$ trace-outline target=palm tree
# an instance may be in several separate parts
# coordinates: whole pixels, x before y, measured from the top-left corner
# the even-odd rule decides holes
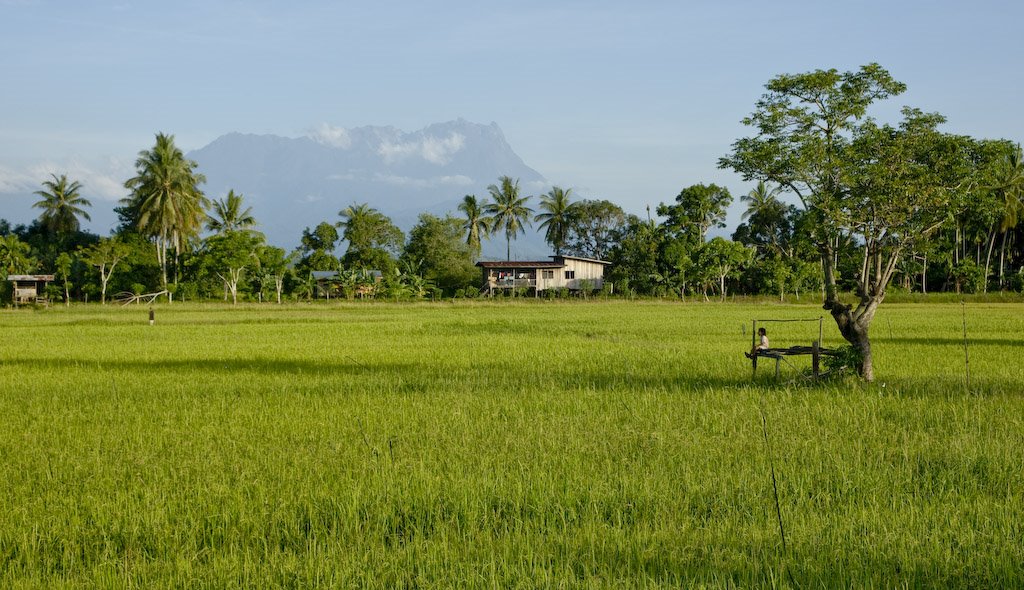
[[[258,224],[251,213],[251,206],[242,210],[243,195],[234,193],[233,189],[229,192],[223,200],[219,200],[212,203],[213,214],[207,217],[206,229],[218,233],[234,231],[249,231]]]
[[[0,236],[0,274],[5,278],[11,274],[21,274],[29,272],[36,265],[36,261],[31,257],[31,249],[29,245],[19,239],[18,236],[12,233],[5,236]]]
[[[91,206],[91,202],[81,196],[79,192],[83,186],[77,181],[69,181],[67,175],[63,174],[59,177],[55,174],[51,174],[52,179],[42,182],[44,189],[33,193],[43,198],[32,206],[44,210],[39,219],[43,226],[53,234],[60,236],[76,232],[80,229],[79,216],[91,221],[91,217],[82,207]]]
[[[1015,148],[1010,151],[996,169],[993,189],[1002,207],[1000,224],[999,228],[1002,234],[1002,241],[1000,252],[999,282],[1001,287],[1003,283],[1005,260],[1005,252],[1010,231],[1017,227],[1024,215],[1024,154],[1019,143]],[[991,255],[991,244],[994,244],[994,235],[990,244],[989,255]]]
[[[123,202],[137,211],[137,230],[154,238],[160,267],[163,286],[167,287],[167,256],[169,249],[173,248],[176,258],[183,244],[187,243],[188,239],[197,235],[206,216],[205,210],[210,204],[198,187],[206,178],[195,171],[197,162],[185,158],[183,152],[174,145],[174,136],[158,133],[153,149],[140,151],[136,163],[137,175],[125,182],[125,186],[132,194]]]
[[[751,190],[747,195],[741,196],[741,202],[747,203],[747,208],[740,219],[745,220],[752,216],[765,211],[774,206],[778,203],[777,195],[780,190],[777,188],[769,190],[763,181],[759,181],[755,189]]]
[[[524,232],[524,224],[529,224],[529,217],[535,211],[525,205],[531,197],[519,197],[519,181],[503,175],[499,180],[501,186],[495,185],[488,186],[488,190],[494,202],[485,205],[485,211],[493,216],[492,231],[503,229],[506,237],[507,245],[507,260],[511,260],[510,251],[510,241],[520,233]]]
[[[475,256],[479,256],[481,248],[481,238],[490,234],[492,218],[485,216],[486,202],[478,202],[475,195],[465,195],[463,200],[458,206],[458,210],[464,213],[466,217],[462,227],[467,233],[466,243],[471,249]]]
[[[535,222],[542,222],[538,229],[546,230],[544,239],[552,246],[557,256],[561,254],[568,236],[573,214],[575,209],[570,199],[572,189],[565,190],[555,185],[547,194],[541,196],[540,209],[544,211],[533,218]]]

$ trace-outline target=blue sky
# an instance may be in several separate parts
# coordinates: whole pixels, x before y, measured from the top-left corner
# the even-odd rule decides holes
[[[905,103],[948,116],[947,131],[985,137],[1024,138],[1022,46],[1018,38],[1024,5],[1012,2],[555,2],[337,2],[287,1],[66,2],[39,0],[0,0],[0,217],[12,217],[11,196],[41,182],[49,171],[66,171],[83,180],[95,207],[110,207],[137,151],[150,146],[155,131],[172,132],[185,150],[197,148],[231,131],[300,136],[323,124],[339,126],[392,125],[408,131],[460,117],[479,123],[498,122],[516,153],[555,184],[574,187],[580,196],[608,198],[634,212],[672,200],[682,187],[699,182],[725,183],[737,197],[751,188],[730,172],[718,170],[715,162],[744,131],[740,124],[772,76],[821,68],[851,69],[876,60],[910,89],[878,114],[885,119]]]

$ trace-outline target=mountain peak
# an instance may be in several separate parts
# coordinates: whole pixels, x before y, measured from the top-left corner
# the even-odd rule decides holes
[[[335,221],[338,210],[353,202],[364,202],[394,217],[399,226],[411,226],[416,218],[402,220],[398,215],[415,211],[441,214],[455,207],[451,204],[467,193],[486,194],[486,187],[504,174],[519,178],[525,186],[539,188],[546,183],[542,175],[525,164],[508,143],[497,123],[481,124],[459,118],[407,132],[391,126],[340,127],[322,123],[300,137],[227,133],[204,147],[189,153],[209,180],[205,188],[212,198],[218,198],[231,189],[242,193],[271,242],[295,245],[304,227],[312,227],[324,220]]]

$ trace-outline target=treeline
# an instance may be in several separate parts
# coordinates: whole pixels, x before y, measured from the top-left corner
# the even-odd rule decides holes
[[[725,227],[726,212],[734,198],[725,187],[696,183],[641,218],[606,200],[574,199],[571,189],[556,187],[537,197],[522,195],[517,178],[501,177],[484,198],[466,195],[455,213],[440,217],[424,213],[407,236],[384,214],[366,204],[353,204],[339,212],[339,217],[303,230],[299,248],[291,253],[267,243],[242,196],[231,191],[222,199],[210,202],[200,188],[206,179],[175,145],[173,136],[158,134],[153,148],[139,152],[135,175],[124,183],[130,194],[116,209],[120,224],[109,238],[80,230],[91,204],[81,196],[81,183],[56,174],[37,191],[39,219],[16,227],[0,219],[0,276],[46,272],[57,276],[49,294],[54,300],[107,301],[113,294],[167,291],[169,299],[276,301],[322,296],[408,298],[478,295],[481,277],[475,266],[483,240],[504,238],[508,257],[512,242],[530,226],[541,232],[554,253],[610,261],[608,288],[616,294],[724,298],[730,293],[787,296],[832,289],[862,292],[880,244],[901,244],[883,285],[918,292],[1024,290],[1024,248],[1019,223],[1024,212],[1024,165],[1020,147],[1004,140],[934,139],[913,159],[899,155],[922,141],[909,129],[873,128],[871,139],[852,138],[842,153],[858,176],[850,175],[842,206],[833,210],[801,195],[799,182],[777,174],[777,164],[755,168],[768,147],[740,142],[722,164],[762,182],[741,198],[743,220],[729,238],[708,236]],[[942,169],[943,198],[928,211],[920,198],[900,200],[902,194],[927,195],[932,185],[921,179]],[[858,191],[894,195],[857,205]],[[314,271],[336,271],[329,280],[317,283]],[[10,284],[4,280],[0,299],[10,303]],[[924,114],[908,113],[908,121],[918,125]],[[782,198],[783,191],[798,198],[800,207]],[[914,240],[897,234],[913,227]],[[936,223],[914,225],[926,215]],[[900,176],[892,175],[898,157]]]

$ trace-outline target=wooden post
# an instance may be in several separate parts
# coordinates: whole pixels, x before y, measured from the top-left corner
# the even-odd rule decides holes
[[[757,361],[757,355],[755,350],[757,345],[757,319],[752,320],[752,351],[754,351],[752,354],[752,378],[756,377]]]
[[[819,316],[819,328],[818,340],[817,342],[819,347],[823,341],[823,316]]]
[[[820,355],[820,341],[814,341],[812,345],[812,373],[814,378],[818,380],[820,371],[819,367]]]

